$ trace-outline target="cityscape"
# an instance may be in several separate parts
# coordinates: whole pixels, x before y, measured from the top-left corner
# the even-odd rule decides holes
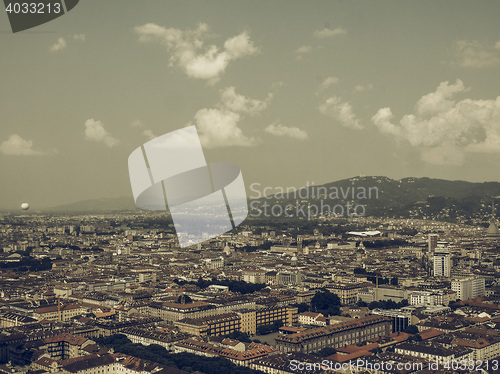
[[[3,372],[64,373],[185,373],[189,372],[274,373],[363,373],[496,372],[496,363],[500,355],[500,252],[500,234],[494,214],[489,216],[487,226],[421,219],[361,217],[320,217],[288,227],[278,220],[249,219],[232,231],[189,248],[180,248],[173,225],[166,214],[135,210],[88,214],[65,214],[8,213],[1,217],[0,346]]]
[[[0,374],[500,374],[500,1],[437,0],[220,0],[216,1],[176,0],[4,0],[0,25]]]

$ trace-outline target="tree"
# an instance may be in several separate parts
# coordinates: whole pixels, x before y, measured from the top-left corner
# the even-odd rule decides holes
[[[340,299],[337,295],[332,293],[328,290],[322,290],[324,291],[317,292],[311,301],[311,306],[313,311],[321,313],[325,315],[340,315],[340,309],[341,303]]]
[[[332,347],[327,347],[313,353],[313,355],[319,356],[322,357],[326,357],[337,353],[336,349]]]
[[[229,337],[228,338],[237,340],[243,342],[250,343],[251,341],[248,334],[240,331],[235,331],[225,336]]]
[[[310,309],[310,305],[306,303],[301,303],[297,304],[292,304],[293,307],[297,307],[298,308],[298,312],[299,314],[305,312],[309,311]]]
[[[415,325],[409,325],[403,330],[402,331],[409,334],[413,334],[414,335],[419,333],[418,327]]]
[[[275,332],[279,330],[279,328],[283,326],[283,322],[281,320],[277,320],[279,321],[276,321],[272,324],[265,325],[261,325],[256,328],[256,331],[258,335],[265,335],[270,333]]]
[[[365,301],[361,300],[358,300],[357,305],[359,307],[367,307],[368,305]]]

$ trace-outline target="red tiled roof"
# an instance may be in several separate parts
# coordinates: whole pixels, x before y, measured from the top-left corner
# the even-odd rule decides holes
[[[77,336],[67,333],[68,334],[64,334],[44,339],[45,344],[51,343],[55,343],[64,341],[65,342],[72,345],[81,345],[87,341],[88,341],[88,339],[81,336]]]
[[[430,328],[420,332],[419,335],[421,336],[422,340],[424,340],[436,337],[437,336],[444,334],[445,333],[441,331],[433,328]]]

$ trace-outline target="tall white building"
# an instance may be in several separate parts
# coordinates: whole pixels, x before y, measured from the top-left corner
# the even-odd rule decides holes
[[[480,277],[470,277],[468,278],[460,279],[452,281],[451,286],[452,290],[456,292],[458,299],[462,300],[466,300],[471,299],[485,295],[485,279]]]
[[[449,252],[442,251],[444,252],[435,252],[433,258],[433,275],[443,277],[450,277],[451,273],[451,257]]]

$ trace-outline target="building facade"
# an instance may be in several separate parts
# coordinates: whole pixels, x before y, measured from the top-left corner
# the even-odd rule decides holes
[[[381,316],[371,316],[357,320],[318,328],[309,329],[303,332],[277,337],[276,340],[277,348],[283,352],[297,352],[308,353],[315,352],[327,347],[337,348],[352,344],[358,344],[364,341],[381,336],[389,335],[392,331],[392,323],[391,319]]]

